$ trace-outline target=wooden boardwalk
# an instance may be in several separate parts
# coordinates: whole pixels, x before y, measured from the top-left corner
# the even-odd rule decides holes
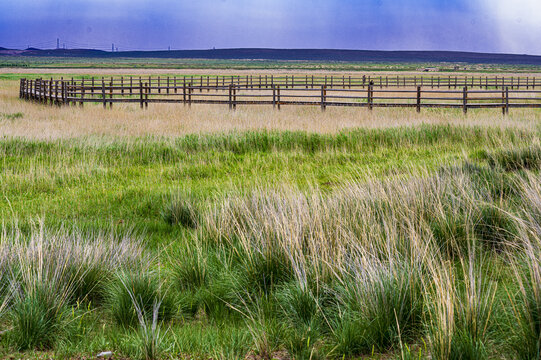
[[[182,103],[189,106],[193,104],[223,104],[234,110],[238,105],[271,105],[276,108],[286,105],[298,105],[319,106],[323,110],[330,106],[375,107],[412,107],[419,111],[423,108],[461,108],[465,113],[472,108],[499,108],[505,114],[512,108],[541,108],[541,80],[536,78],[498,77],[436,77],[432,76],[414,77],[299,76],[248,75],[241,76],[132,77],[73,79],[38,79],[34,80],[20,79],[20,98],[48,104],[67,105],[90,103],[100,103],[105,107],[118,103],[138,103],[141,108],[147,108],[149,103]]]

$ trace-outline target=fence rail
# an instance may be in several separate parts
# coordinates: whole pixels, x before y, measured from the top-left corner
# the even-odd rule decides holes
[[[413,76],[365,75],[361,76],[339,75],[239,75],[222,76],[204,75],[193,76],[169,77],[152,76],[144,77],[135,77],[131,76],[111,78],[67,79],[62,78],[58,80],[67,82],[72,85],[91,84],[99,84],[103,82],[117,86],[133,86],[141,82],[149,84],[149,86],[158,88],[174,86],[185,83],[200,87],[212,87],[225,86],[231,84],[252,88],[270,88],[274,85],[279,85],[285,88],[299,87],[310,88],[317,88],[324,84],[328,88],[354,88],[358,87],[365,88],[371,83],[377,88],[398,87],[423,87],[457,89],[465,87],[491,89],[502,89],[506,87],[513,89],[535,89],[541,87],[541,77],[469,76],[439,76],[429,75]]]
[[[507,114],[510,108],[541,108],[541,90],[536,90],[540,83],[533,81],[526,88],[518,82],[515,87],[495,85],[491,86],[455,87],[441,89],[441,82],[432,88],[431,83],[420,82],[413,86],[404,78],[403,86],[379,85],[372,80],[366,85],[355,82],[346,82],[338,83],[336,77],[326,78],[327,84],[321,82],[325,77],[305,77],[303,82],[298,82],[296,77],[278,77],[270,76],[270,82],[265,83],[263,75],[258,77],[255,85],[244,77],[185,77],[179,78],[141,77],[64,80],[46,79],[29,80],[21,79],[19,97],[46,104],[71,105],[90,103],[101,103],[105,107],[112,107],[113,103],[138,103],[141,108],[147,108],[149,103],[182,103],[189,106],[193,104],[223,104],[234,110],[237,105],[271,105],[279,110],[282,105],[305,105],[320,106],[323,111],[330,106],[349,106],[373,108],[378,107],[412,107],[419,111],[423,108],[460,108],[466,113],[468,109],[481,108],[501,108],[503,113]],[[504,85],[506,78],[501,78]],[[194,78],[200,82],[193,83]]]

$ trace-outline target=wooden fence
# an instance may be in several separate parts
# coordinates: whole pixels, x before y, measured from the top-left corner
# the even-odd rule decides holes
[[[270,88],[274,85],[279,85],[284,88],[300,87],[309,88],[319,88],[322,84],[329,88],[366,88],[371,83],[377,88],[399,87],[423,87],[457,89],[467,88],[502,89],[508,87],[512,89],[535,89],[541,87],[541,77],[467,76],[439,76],[430,75],[412,76],[366,75],[362,76],[334,75],[241,75],[222,76],[204,75],[193,76],[169,77],[152,76],[144,77],[132,77],[134,76],[111,78],[66,79],[62,78],[57,80],[67,82],[72,85],[98,85],[104,82],[108,85],[133,87],[142,82],[156,88],[176,86],[185,83],[197,87],[217,87],[232,84],[243,87],[252,88]]]
[[[327,85],[314,82],[316,77],[305,77],[303,82],[298,81],[296,77],[270,77],[270,82],[265,82],[264,75],[257,77],[258,81],[254,84],[250,81],[254,78],[235,77],[197,77],[167,78],[153,77],[141,78],[137,77],[65,80],[45,79],[30,80],[20,79],[20,97],[46,104],[67,105],[90,103],[102,103],[104,108],[115,103],[138,103],[141,108],[147,108],[149,103],[182,103],[189,106],[193,104],[223,104],[234,110],[237,105],[272,105],[279,110],[282,105],[305,105],[320,106],[323,111],[329,106],[349,106],[373,108],[378,107],[412,107],[419,111],[423,108],[460,108],[466,113],[468,109],[479,108],[500,108],[504,114],[508,113],[510,108],[541,108],[541,90],[536,90],[540,83],[533,81],[526,88],[522,85],[500,87],[500,85],[471,87],[465,85],[461,88],[441,89],[441,85],[432,87],[431,83],[419,82],[417,87],[406,81],[404,86],[379,85],[372,81],[365,85],[354,83],[337,82],[337,77],[331,77]],[[326,79],[320,76],[316,80]],[[506,78],[500,78],[505,84]],[[196,79],[200,82],[192,83]]]

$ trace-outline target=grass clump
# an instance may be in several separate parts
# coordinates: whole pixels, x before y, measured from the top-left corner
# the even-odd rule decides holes
[[[136,327],[139,322],[138,315],[138,310],[145,319],[152,319],[154,306],[160,304],[158,316],[160,321],[167,321],[171,319],[174,313],[174,303],[170,295],[162,289],[162,285],[158,277],[149,272],[137,273],[124,272],[117,275],[117,279],[111,284],[108,290],[108,302],[112,317],[118,325],[125,327]]]
[[[18,112],[14,113],[0,113],[0,117],[7,119],[5,120],[10,120],[12,121],[18,119],[20,119],[24,117],[24,114],[21,112]]]
[[[516,235],[515,224],[510,215],[493,205],[480,206],[479,213],[479,217],[477,221],[474,225],[474,233],[479,240],[491,249],[501,251],[503,247],[510,243]]]
[[[198,210],[192,201],[178,195],[173,197],[162,211],[161,215],[163,219],[167,224],[172,225],[179,225],[186,228],[194,229],[198,226],[199,220]]]
[[[10,310],[13,329],[10,335],[11,339],[19,350],[26,350],[31,349],[46,350],[51,349],[62,334],[64,329],[68,308],[63,300],[62,295],[57,293],[58,289],[52,289],[50,284],[42,284],[33,289],[29,292],[16,298]]]
[[[18,227],[14,226],[11,232],[3,232],[0,236],[0,263],[8,266],[9,271],[3,274],[3,279],[7,284],[10,293],[8,319],[12,327],[8,337],[19,350],[51,350],[59,340],[69,335],[70,323],[78,318],[77,303],[98,296],[95,292],[108,278],[108,274],[113,268],[130,267],[134,263],[133,256],[141,255],[139,245],[127,238],[119,241],[108,239],[98,234],[86,234],[76,231],[68,232],[63,230],[51,231],[42,225],[31,227],[23,233]]]
[[[246,254],[245,260],[243,261],[242,268],[243,275],[245,279],[247,287],[254,290],[258,290],[264,293],[268,293],[275,288],[275,286],[284,282],[291,278],[292,272],[287,256],[279,251],[272,251],[270,252]]]
[[[506,171],[529,170],[539,170],[541,167],[541,146],[537,145],[533,145],[525,148],[512,148],[510,149],[497,151],[487,155],[488,164],[494,167],[499,167]]]
[[[401,339],[413,340],[420,333],[423,308],[423,292],[419,270],[407,264],[398,264],[394,265],[374,259],[364,259],[354,265],[349,276],[344,277],[338,291],[344,310],[335,320],[335,333],[333,341],[334,345],[333,352],[341,356],[356,356],[369,353],[375,350],[380,352],[399,346]]]
[[[438,263],[429,265],[432,280],[426,299],[428,317],[427,326],[427,335],[432,357],[438,359],[489,359],[489,347],[493,339],[490,332],[492,327],[495,304],[496,283],[491,278],[495,271],[480,256],[478,259],[473,246],[470,254],[461,258],[458,268],[442,266]]]

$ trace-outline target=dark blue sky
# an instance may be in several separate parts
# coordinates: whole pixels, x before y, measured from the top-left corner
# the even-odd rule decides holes
[[[541,0],[307,0],[93,0],[3,0],[0,4],[0,46],[21,48],[29,46],[55,48],[57,36],[68,47],[87,47],[109,49],[114,42],[120,50],[151,49],[196,49],[242,47],[370,49],[393,50],[453,50],[541,54]]]

